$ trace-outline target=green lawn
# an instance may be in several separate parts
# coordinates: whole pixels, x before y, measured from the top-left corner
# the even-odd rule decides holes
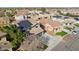
[[[77,23],[73,25],[75,25],[75,26],[79,27],[79,23]]]
[[[14,15],[14,14],[7,12],[6,11],[6,16],[11,17],[15,16]]]
[[[62,32],[57,32],[56,35],[63,36],[67,34],[67,32],[61,31]]]

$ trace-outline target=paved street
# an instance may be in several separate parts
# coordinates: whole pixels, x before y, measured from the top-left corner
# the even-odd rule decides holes
[[[68,42],[61,41],[60,43],[50,50],[55,51],[79,51],[79,34],[76,34],[76,38],[75,39]]]

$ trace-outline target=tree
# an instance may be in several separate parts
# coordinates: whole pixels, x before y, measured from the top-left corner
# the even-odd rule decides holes
[[[9,12],[6,12],[6,16],[11,17],[12,17],[14,16],[15,15]]]
[[[23,40],[23,39],[26,35],[26,33],[20,31],[20,29],[17,29],[19,28],[15,25],[11,25],[9,26],[1,27],[0,30],[7,33],[10,37],[11,38],[13,39],[11,41],[13,48],[17,48],[21,43]]]

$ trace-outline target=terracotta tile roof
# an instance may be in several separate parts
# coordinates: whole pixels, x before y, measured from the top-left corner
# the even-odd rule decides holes
[[[46,19],[43,19],[39,22],[45,26],[45,24],[48,24],[52,26],[53,27],[57,27],[61,26],[61,23],[57,21],[50,20]]]

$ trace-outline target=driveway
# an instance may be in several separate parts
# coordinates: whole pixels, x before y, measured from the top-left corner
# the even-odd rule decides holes
[[[50,50],[56,46],[59,42],[61,42],[62,39],[61,38],[56,36],[52,36],[46,33],[42,36],[42,42],[48,46],[49,47],[45,50]]]

